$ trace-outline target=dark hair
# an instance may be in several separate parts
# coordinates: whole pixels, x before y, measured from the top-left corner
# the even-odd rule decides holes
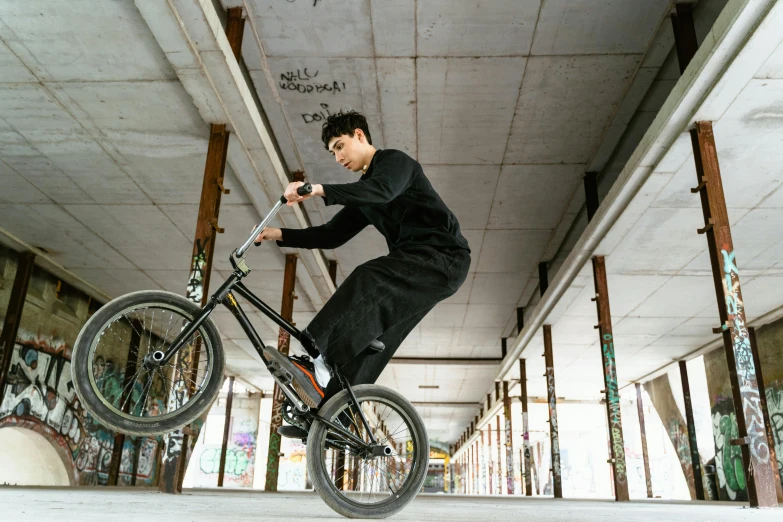
[[[341,111],[335,114],[330,115],[324,123],[322,129],[322,140],[327,151],[329,142],[334,138],[344,135],[354,136],[355,129],[361,129],[366,137],[369,144],[372,144],[371,136],[368,127],[366,118],[361,114],[355,111],[351,110],[347,112]]]

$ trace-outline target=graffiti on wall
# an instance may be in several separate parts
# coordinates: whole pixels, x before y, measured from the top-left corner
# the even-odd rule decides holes
[[[64,341],[51,337],[35,336],[20,331],[12,353],[6,388],[3,401],[0,405],[0,426],[19,426],[43,432],[70,457],[74,475],[79,485],[106,485],[114,443],[114,433],[104,428],[86,413],[76,395],[71,376],[70,348]],[[97,358],[93,369],[98,383],[106,394],[111,394],[113,389],[119,389],[123,376],[119,374],[113,361]],[[120,478],[129,481],[132,473],[135,448],[128,440],[121,453]],[[145,464],[146,473],[137,475],[137,479],[152,482],[154,466]],[[149,448],[149,443],[156,447],[157,441],[142,443],[142,448]]]
[[[771,429],[775,443],[775,447],[778,469],[781,476],[781,482],[783,482],[783,382],[780,387],[769,385],[765,391],[770,422]]]
[[[740,446],[732,445],[730,441],[739,437],[735,413],[729,409],[729,413],[723,414],[719,411],[715,411],[712,418],[713,433],[716,447],[715,465],[718,478],[719,496],[733,500],[747,500],[746,485]],[[729,407],[733,406],[729,402]]]

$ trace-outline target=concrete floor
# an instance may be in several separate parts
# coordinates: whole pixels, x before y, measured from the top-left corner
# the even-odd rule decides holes
[[[342,518],[333,512],[313,493],[284,493],[272,494],[231,490],[188,490],[181,496],[167,496],[151,490],[72,488],[48,488],[0,487],[0,519],[7,521],[130,521],[153,522],[159,521],[262,520],[308,520]],[[608,501],[584,500],[556,500],[545,498],[496,498],[422,494],[400,514],[392,519],[400,521],[457,521],[495,520],[576,521],[632,520],[636,522],[685,520],[689,522],[704,521],[783,521],[783,509],[752,510],[745,505],[733,503],[639,501],[621,505]]]

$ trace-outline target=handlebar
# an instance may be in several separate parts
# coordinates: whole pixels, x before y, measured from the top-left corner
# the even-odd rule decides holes
[[[254,244],[254,240],[274,218],[282,206],[288,202],[284,194],[270,211],[264,218],[261,223],[254,228],[250,236],[236,252],[236,257],[241,258],[252,244]],[[312,193],[312,186],[310,183],[306,183],[297,189],[297,192],[301,197]],[[255,243],[257,247],[261,243]]]

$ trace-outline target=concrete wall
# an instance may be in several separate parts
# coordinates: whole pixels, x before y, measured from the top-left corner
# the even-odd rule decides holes
[[[55,448],[46,437],[32,431],[13,426],[0,430],[0,460],[3,464],[0,468],[0,484],[13,485],[68,486],[72,484],[72,477],[70,471],[66,466]]]
[[[696,494],[690,448],[688,440],[687,424],[675,400],[667,373],[643,384],[648,395],[667,433],[677,455],[691,495],[691,499],[696,499]]]
[[[738,437],[738,432],[725,351],[722,347],[705,355],[710,395],[710,406],[713,419],[713,432],[716,450],[716,464],[720,486],[721,500],[748,500],[746,484],[740,447],[728,445],[728,440]],[[777,454],[779,459],[783,450],[783,319],[755,330],[768,407]],[[783,465],[778,460],[778,468],[783,474]]]
[[[57,293],[58,279],[36,266],[30,282],[11,361],[6,389],[0,409],[0,428],[14,426],[39,433],[57,447],[76,485],[104,485],[107,481],[115,434],[101,426],[82,408],[71,381],[71,349],[80,329],[97,306],[87,296],[63,283]],[[156,484],[160,441],[154,438],[126,438],[121,459],[119,485],[129,485],[134,462],[138,453],[137,487]],[[16,253],[0,246],[0,325],[5,317],[16,271]],[[114,361],[109,357],[98,362],[107,386],[118,383],[122,376],[116,372],[124,366],[127,353],[119,349],[115,353],[121,360]]]

